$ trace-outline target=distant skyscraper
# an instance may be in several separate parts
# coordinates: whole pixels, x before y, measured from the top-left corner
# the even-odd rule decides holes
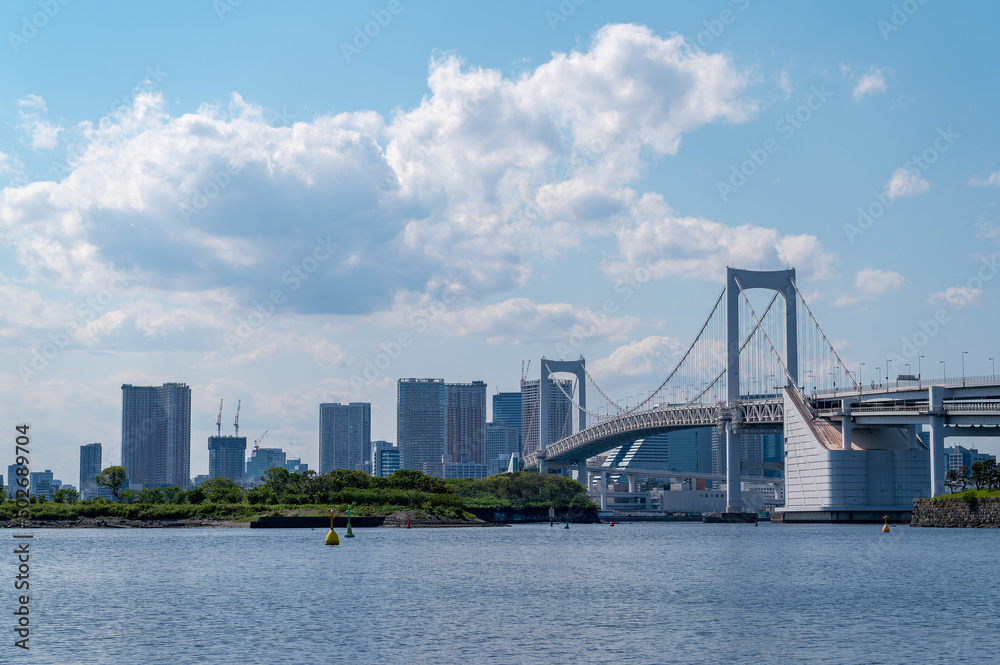
[[[539,427],[540,409],[540,380],[522,380],[521,385],[521,452],[522,456],[538,451],[540,447]],[[572,394],[573,387],[571,381],[546,379],[552,384],[552,389],[548,391],[549,398],[548,441],[554,442],[572,434],[573,426],[571,418],[573,411],[572,402],[565,396]]]
[[[285,467],[286,463],[286,454],[281,448],[258,448],[251,451],[251,456],[246,465],[246,477],[255,483],[259,482],[262,476],[267,469],[274,467]]]
[[[186,489],[190,483],[190,436],[191,390],[184,383],[167,383],[157,387],[123,385],[122,418],[122,463],[133,489],[176,486]]]
[[[96,482],[96,477],[102,470],[102,443],[91,443],[80,446],[80,495],[82,499],[90,499],[98,497],[98,488]]]
[[[301,458],[287,458],[285,464],[285,468],[291,472],[301,474],[308,470],[308,463],[302,463]]]
[[[521,396],[521,392],[501,392],[492,396],[492,422],[498,424],[502,422],[506,423],[508,427],[513,427],[517,430],[518,444],[518,450],[515,452],[520,452],[521,440],[522,417]]]
[[[45,495],[51,499],[54,493],[53,473],[50,469],[39,472],[30,472],[30,481],[29,496]]]
[[[519,443],[518,428],[510,426],[505,421],[498,423],[487,423],[484,447],[484,459],[488,476],[506,472],[511,454],[519,454]]]
[[[245,474],[245,456],[247,444],[247,437],[228,436],[210,436],[208,440],[209,462],[209,478],[221,477],[228,478],[236,482],[243,482]]]
[[[463,463],[482,464],[486,422],[486,384],[482,381],[474,381],[468,384],[454,383],[445,383],[445,445],[444,462],[449,463]]]
[[[397,380],[397,444],[401,452],[403,468],[423,471],[425,464],[440,466],[445,452],[445,385],[443,379],[422,379],[411,378]]]
[[[18,483],[18,479],[23,476],[17,475],[17,470],[20,466],[15,464],[7,466],[7,472],[6,493],[9,498],[15,498],[18,489],[24,489],[26,494],[29,487],[21,487]]]
[[[372,475],[375,477],[386,477],[401,469],[401,464],[400,449],[389,442],[383,441],[378,441],[373,443],[373,471]]]
[[[370,461],[370,453],[371,407],[370,403],[352,403],[345,405],[338,403],[321,403],[320,407],[319,422],[319,473],[324,474],[335,469],[364,470],[364,463]]]

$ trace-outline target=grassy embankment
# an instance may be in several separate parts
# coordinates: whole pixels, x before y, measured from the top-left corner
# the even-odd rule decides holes
[[[252,521],[263,515],[327,515],[331,510],[343,514],[351,504],[353,515],[388,515],[397,511],[414,511],[417,517],[424,515],[449,518],[473,518],[464,508],[593,507],[582,485],[570,479],[531,473],[504,474],[480,480],[442,480],[414,471],[400,471],[387,478],[373,478],[358,472],[338,470],[322,475],[311,472],[298,475],[276,467],[265,474],[265,484],[246,491],[226,479],[213,479],[197,488],[185,491],[178,488],[120,492],[124,500],[110,502],[102,499],[62,502],[32,500],[28,508],[32,520],[74,520],[85,517],[142,520],[205,519],[239,521]],[[9,520],[18,518],[19,508],[13,500],[0,504],[0,519]]]

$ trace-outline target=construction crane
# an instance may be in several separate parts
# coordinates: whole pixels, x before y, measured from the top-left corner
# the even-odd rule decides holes
[[[254,450],[255,452],[259,450],[259,444],[266,436],[269,430],[265,430],[264,434],[260,437],[254,441]]]
[[[223,406],[223,401],[224,400],[220,399],[220,409],[219,414],[217,420],[217,424],[218,436],[222,437],[221,436],[221,421]]]
[[[236,436],[238,437],[238,430],[239,426],[238,424],[240,407],[241,405],[241,400],[238,400],[238,405],[234,424]]]

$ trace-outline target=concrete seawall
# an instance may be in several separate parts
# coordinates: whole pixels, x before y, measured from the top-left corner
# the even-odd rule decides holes
[[[954,527],[977,528],[1000,528],[1000,497],[979,498],[975,503],[969,503],[959,498],[954,498],[934,500],[930,499],[914,499],[912,516],[910,525],[914,527]]]

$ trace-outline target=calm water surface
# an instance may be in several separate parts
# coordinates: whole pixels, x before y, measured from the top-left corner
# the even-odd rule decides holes
[[[15,555],[3,556],[0,608],[7,621],[0,646],[0,663],[465,663],[941,663],[994,658],[1000,623],[1000,594],[997,590],[999,531],[895,528],[886,536],[875,526],[709,525],[665,524],[574,525],[568,530],[541,525],[475,529],[367,529],[336,547],[323,546],[323,530],[177,529],[147,530],[35,530],[31,548],[31,652],[13,648]],[[14,529],[0,531],[12,553]]]

